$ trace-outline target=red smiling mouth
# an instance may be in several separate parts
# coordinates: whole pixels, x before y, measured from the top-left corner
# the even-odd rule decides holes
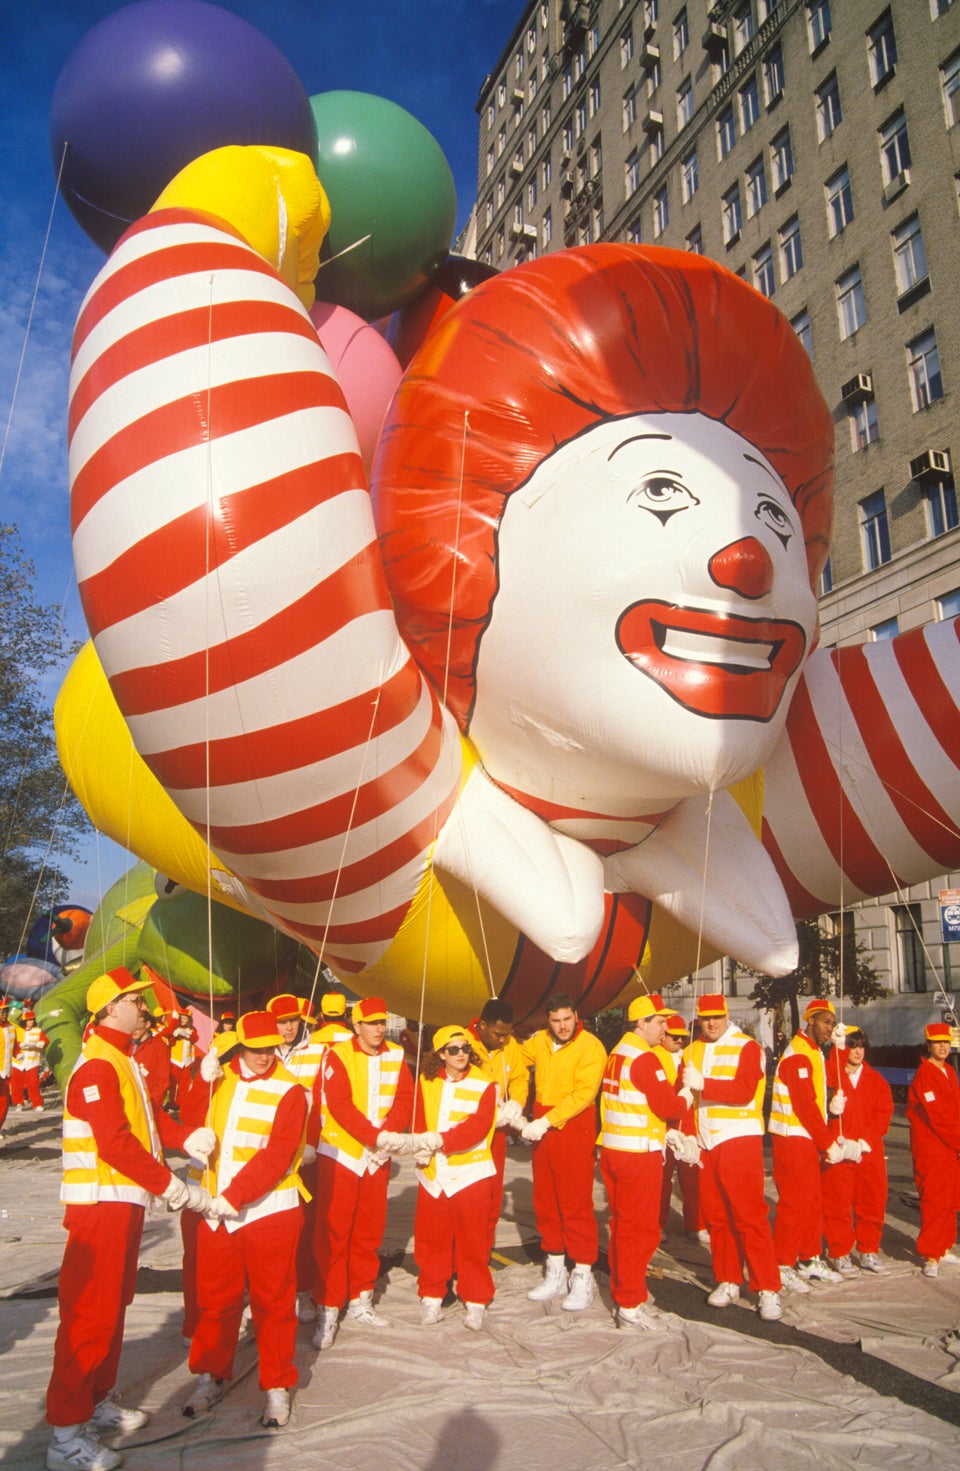
[[[706,717],[769,721],[777,710],[788,682],[801,664],[806,647],[806,636],[801,626],[791,621],[717,614],[703,609],[686,609],[656,600],[633,603],[620,617],[616,631],[617,645],[632,665],[653,680],[684,708]]]

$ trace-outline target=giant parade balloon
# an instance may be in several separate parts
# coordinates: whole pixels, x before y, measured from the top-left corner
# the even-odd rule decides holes
[[[717,263],[685,252],[612,244],[562,251],[483,280],[442,314],[407,367],[385,419],[369,488],[346,400],[295,286],[243,237],[244,204],[218,189],[216,218],[190,192],[143,217],[120,242],[84,301],[75,335],[69,412],[74,561],[100,668],[89,699],[114,700],[130,742],[117,756],[123,775],[163,789],[212,887],[310,948],[359,994],[382,993],[399,1013],[466,1020],[491,993],[508,997],[520,1018],[537,1016],[551,990],[569,990],[590,1013],[725,955],[774,976],[796,965],[795,920],[960,867],[960,754],[956,743],[960,645],[949,621],[864,648],[819,649],[815,587],[830,546],[834,429],[805,350],[776,306]],[[184,849],[175,823],[137,849],[160,869],[166,840]],[[317,233],[302,219],[305,257]],[[98,759],[78,741],[72,761]]]

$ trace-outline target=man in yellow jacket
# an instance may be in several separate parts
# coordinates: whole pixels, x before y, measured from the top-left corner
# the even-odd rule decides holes
[[[478,1018],[471,1023],[468,1030],[480,1071],[497,1085],[496,1126],[491,1145],[492,1157],[497,1173],[489,1198],[489,1243],[492,1251],[502,1203],[506,1151],[509,1131],[522,1129],[529,1090],[529,1066],[520,1045],[513,1036],[514,1011],[508,1002],[495,998],[486,1002]]]
[[[597,1101],[606,1062],[606,1051],[598,1039],[584,1029],[570,996],[559,992],[546,1000],[547,1025],[521,1046],[524,1058],[534,1069],[535,1100],[533,1120],[522,1128],[522,1136],[536,1144],[533,1160],[533,1189],[536,1220],[546,1258],[544,1280],[527,1294],[532,1301],[544,1301],[563,1294],[562,1308],[572,1312],[590,1306],[595,1292],[592,1270],[598,1254],[598,1233],[593,1204],[595,1145],[597,1129]],[[570,1257],[574,1266],[568,1280],[564,1256]]]

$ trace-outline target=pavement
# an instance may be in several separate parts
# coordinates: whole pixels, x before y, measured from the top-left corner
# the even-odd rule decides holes
[[[504,1206],[493,1259],[497,1292],[481,1334],[464,1332],[462,1309],[450,1298],[439,1326],[419,1325],[411,1231],[417,1190],[412,1164],[394,1164],[378,1301],[391,1326],[380,1330],[344,1323],[333,1347],[319,1355],[310,1346],[310,1325],[300,1328],[297,1361],[301,1377],[290,1425],[280,1432],[263,1430],[253,1334],[242,1335],[232,1389],[212,1414],[190,1422],[180,1413],[193,1385],[181,1336],[180,1243],[177,1219],[161,1209],[148,1212],[135,1301],[129,1312],[118,1387],[125,1402],[151,1410],[151,1425],[117,1444],[130,1471],[285,1468],[293,1456],[314,1471],[517,1471],[646,1471],[767,1471],[801,1468],[940,1468],[960,1462],[960,1267],[943,1268],[937,1281],[922,1278],[913,1246],[918,1222],[904,1120],[896,1116],[887,1148],[891,1183],[883,1251],[890,1270],[817,1287],[808,1295],[785,1294],[782,1322],[761,1323],[750,1295],[721,1312],[705,1305],[713,1281],[707,1249],[685,1235],[676,1213],[652,1265],[651,1286],[661,1325],[656,1333],[615,1328],[603,1261],[595,1303],[583,1313],[565,1313],[557,1302],[530,1304],[525,1294],[541,1277],[533,1215],[529,1149],[519,1144],[508,1151]],[[54,1090],[44,1112],[9,1115],[0,1167],[0,1468],[42,1468],[49,1433],[42,1414],[57,1322],[56,1279],[64,1239],[59,1204],[59,1100]],[[598,1178],[594,1197],[605,1244],[607,1204]]]

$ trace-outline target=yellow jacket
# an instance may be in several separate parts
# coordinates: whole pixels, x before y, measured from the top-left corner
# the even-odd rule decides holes
[[[538,1104],[547,1111],[550,1126],[558,1129],[595,1103],[603,1078],[607,1055],[602,1043],[592,1034],[582,1029],[568,1042],[559,1046],[547,1028],[539,1031],[521,1045],[522,1054],[527,1064],[534,1067],[535,1097]]]
[[[526,1106],[529,1090],[529,1066],[521,1046],[514,1037],[509,1037],[503,1047],[490,1051],[471,1029],[470,1036],[472,1048],[480,1060],[479,1069],[483,1075],[497,1083],[500,1101],[511,1099],[519,1103],[522,1109]]]

